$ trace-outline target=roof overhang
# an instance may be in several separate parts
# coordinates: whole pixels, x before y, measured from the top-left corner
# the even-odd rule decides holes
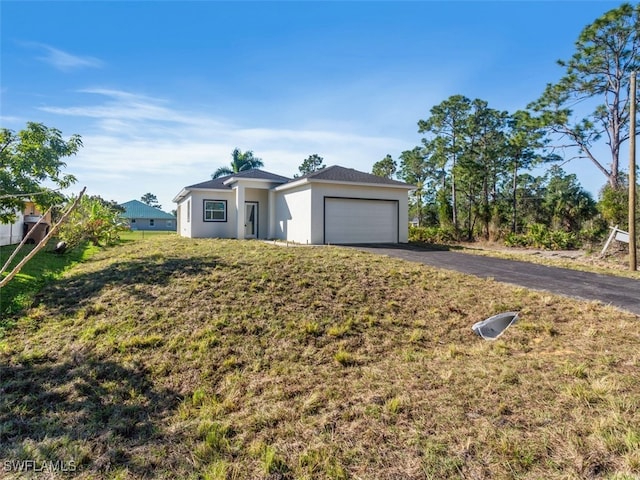
[[[188,187],[183,189],[171,200],[175,203],[180,203],[182,200],[193,192],[209,192],[214,191],[230,193],[233,190],[230,188],[191,188]]]
[[[177,203],[178,203],[189,194],[189,190],[183,188],[173,199],[172,202]]]
[[[238,177],[232,176],[223,182],[224,185],[232,186],[232,184],[237,183],[242,183],[258,185],[262,185],[266,188],[271,188],[271,184],[283,183],[273,179],[264,179],[254,178]]]
[[[375,183],[359,182],[343,181],[319,179],[307,178],[306,178],[280,185],[273,189],[277,191],[281,191],[313,183],[324,184],[365,187],[384,188],[398,189],[410,191],[416,190],[416,186],[405,184],[397,184]]]

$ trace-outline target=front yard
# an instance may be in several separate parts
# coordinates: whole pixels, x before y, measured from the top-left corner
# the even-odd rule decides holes
[[[255,241],[193,240],[170,236],[151,236],[100,252],[45,288],[34,305],[0,341],[0,458],[7,478],[22,478],[33,465],[68,467],[51,475],[57,478],[348,478],[361,479],[484,478],[636,478],[640,473],[640,336],[637,317],[596,303],[578,301],[333,246],[286,248]],[[504,310],[520,310],[522,319],[496,342],[485,342],[469,329],[474,322]]]

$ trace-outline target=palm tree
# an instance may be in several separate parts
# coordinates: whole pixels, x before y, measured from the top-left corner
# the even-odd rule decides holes
[[[227,175],[231,175],[242,171],[263,167],[263,162],[260,158],[254,157],[253,152],[249,150],[243,153],[237,148],[235,148],[232,153],[232,159],[230,167],[219,167],[212,175],[212,179]]]

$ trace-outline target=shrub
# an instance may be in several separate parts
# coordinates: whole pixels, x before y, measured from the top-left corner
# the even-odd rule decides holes
[[[505,236],[505,245],[512,247],[529,247],[546,249],[551,250],[567,250],[579,248],[581,243],[577,235],[572,232],[567,232],[560,230],[551,230],[546,226],[542,224],[533,224],[528,227],[528,231],[523,234],[518,234],[510,233]]]
[[[414,242],[419,242],[437,244],[445,244],[455,242],[459,239],[453,227],[425,227],[409,226],[409,241]]]
[[[86,240],[90,241],[93,245],[114,245],[119,239],[119,234],[128,228],[122,221],[120,217],[123,209],[113,202],[106,201],[98,196],[83,196],[78,206],[71,214],[65,223],[60,227],[59,238],[67,243],[70,247],[74,247]]]

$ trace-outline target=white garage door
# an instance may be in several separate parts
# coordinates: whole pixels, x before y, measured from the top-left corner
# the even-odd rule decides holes
[[[398,201],[337,198],[326,197],[324,204],[325,243],[335,244],[350,243],[398,243]]]

